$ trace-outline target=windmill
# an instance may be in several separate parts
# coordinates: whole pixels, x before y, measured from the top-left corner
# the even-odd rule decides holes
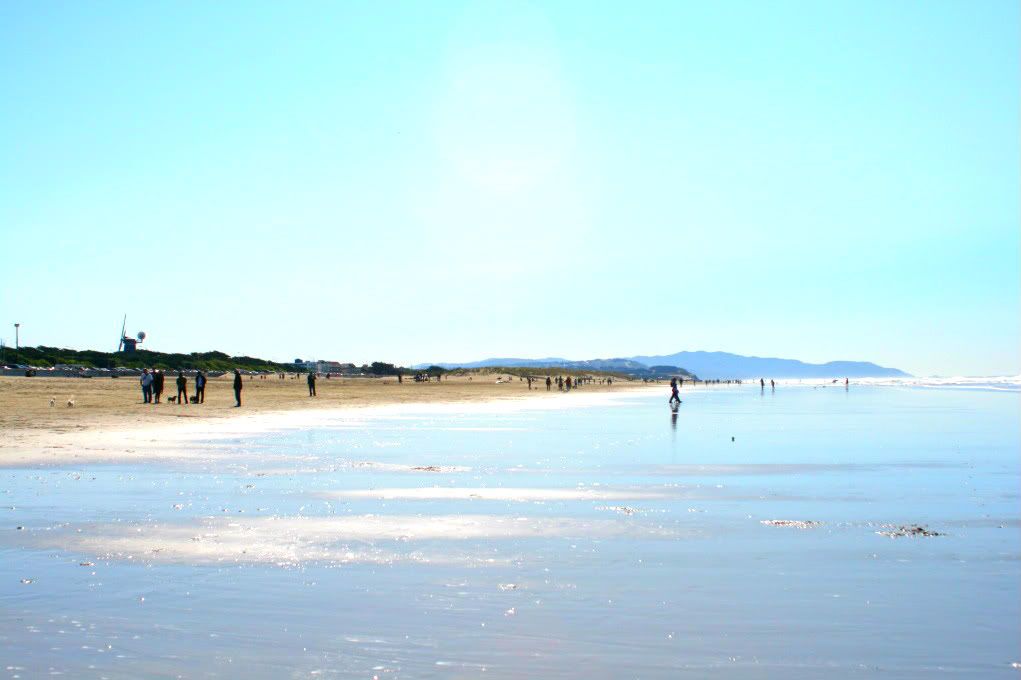
[[[131,353],[135,351],[138,344],[142,343],[146,337],[146,333],[143,331],[138,332],[135,338],[128,337],[126,334],[126,313],[122,322],[122,328],[117,352]]]

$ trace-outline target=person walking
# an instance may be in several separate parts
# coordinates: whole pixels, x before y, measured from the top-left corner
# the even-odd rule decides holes
[[[236,403],[235,407],[241,407],[241,394],[243,387],[243,381],[239,369],[235,369],[234,372],[233,387],[235,395]]]
[[[682,402],[679,396],[679,389],[678,382],[676,378],[671,378],[670,384],[671,390],[671,396],[668,402],[670,405],[679,404]]]
[[[551,391],[551,387],[552,381],[550,376],[547,376],[545,381],[546,387],[548,392]]]
[[[204,392],[207,380],[207,378],[201,370],[196,373],[195,381],[196,391],[195,399],[197,403],[204,403]]]
[[[308,387],[309,391],[309,396],[313,397],[317,396],[316,391],[316,373],[313,371],[309,371],[307,378]],[[397,375],[400,377],[400,374]]]
[[[143,403],[151,403],[152,397],[152,388],[153,378],[148,369],[143,369],[143,372],[140,378],[140,383],[143,396]]]
[[[177,390],[177,400],[179,404],[183,405],[188,402],[187,387],[187,381],[180,369],[176,380]]]

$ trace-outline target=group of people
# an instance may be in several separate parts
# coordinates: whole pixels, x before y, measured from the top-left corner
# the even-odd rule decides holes
[[[554,379],[546,375],[545,380],[546,391],[551,391],[553,384],[556,384],[558,391],[564,391],[568,392],[573,388],[577,388],[586,382],[590,383],[596,380],[595,378],[587,378],[566,376],[566,378],[562,376],[558,376]],[[597,380],[608,385],[612,385],[613,381],[612,377]],[[533,377],[527,377],[529,390],[531,388]]]
[[[165,374],[161,369],[143,369],[140,381],[144,403],[159,404],[164,391],[165,383]],[[189,403],[187,380],[183,372],[179,369],[175,382],[177,389],[177,397],[168,397],[167,402],[176,402],[182,405]],[[208,379],[202,371],[196,371],[195,378],[195,394],[191,399],[191,403],[204,404],[205,390]],[[235,368],[233,385],[237,407],[241,407],[241,392],[243,388],[243,381],[239,370]]]

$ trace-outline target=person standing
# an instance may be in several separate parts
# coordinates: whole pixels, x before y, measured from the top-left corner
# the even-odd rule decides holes
[[[241,393],[243,386],[243,381],[239,369],[235,369],[234,374],[233,387],[235,395],[236,403],[235,407],[241,407]]]
[[[153,395],[155,403],[159,404],[165,385],[165,373],[161,370],[154,369],[153,374]]]
[[[546,387],[548,392],[551,391],[551,387],[552,381],[550,376],[547,376],[545,381]]]
[[[197,403],[204,403],[204,392],[207,379],[203,372],[201,370],[196,373],[195,381],[196,391],[195,399]]]
[[[313,371],[309,371],[307,378],[308,387],[309,391],[309,396],[313,397],[317,396],[316,391],[316,373]],[[400,377],[400,374],[397,375]]]
[[[177,390],[177,400],[179,404],[186,404],[188,400],[187,389],[186,390],[187,381],[180,369],[176,380]]]
[[[152,397],[152,388],[153,378],[148,369],[143,369],[143,373],[141,376],[140,381],[143,397],[143,403],[151,403]]]

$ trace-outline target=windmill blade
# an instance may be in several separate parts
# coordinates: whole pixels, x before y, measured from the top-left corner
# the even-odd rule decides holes
[[[125,336],[126,324],[126,315],[125,313],[122,323],[122,329],[120,333],[118,347],[117,352],[121,351],[123,347],[123,341]]]

